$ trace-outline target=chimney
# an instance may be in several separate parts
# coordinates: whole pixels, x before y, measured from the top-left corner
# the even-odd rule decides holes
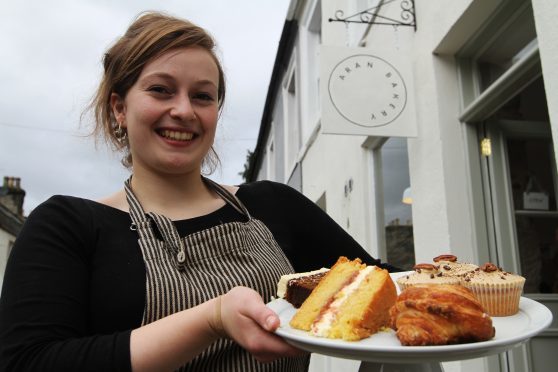
[[[17,177],[4,177],[3,185],[0,189],[0,203],[2,204],[19,217],[23,217],[23,204],[25,195],[25,191],[21,187],[21,179]]]

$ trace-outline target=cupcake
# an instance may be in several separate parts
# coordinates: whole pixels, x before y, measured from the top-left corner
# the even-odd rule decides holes
[[[449,254],[445,254],[435,257],[433,260],[435,265],[439,265],[439,270],[445,274],[449,276],[456,277],[460,277],[464,275],[477,269],[478,267],[477,265],[469,263],[462,263],[457,261],[457,256]]]
[[[466,274],[462,279],[461,284],[473,292],[488,314],[492,316],[508,316],[516,314],[519,309],[519,304],[521,295],[525,281],[524,277],[503,271],[502,269],[491,263],[486,263],[477,270]]]
[[[451,284],[460,285],[460,279],[456,277],[452,277],[440,271],[438,266],[436,265],[425,263],[414,265],[415,272],[398,278],[396,281],[401,291],[412,286],[422,284]]]

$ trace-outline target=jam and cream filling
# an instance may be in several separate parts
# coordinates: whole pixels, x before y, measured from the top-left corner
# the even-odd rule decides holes
[[[321,337],[327,337],[329,330],[334,322],[342,305],[358,288],[365,279],[375,268],[375,266],[368,266],[360,271],[350,283],[343,287],[335,297],[335,298],[314,322],[311,328],[311,334]]]

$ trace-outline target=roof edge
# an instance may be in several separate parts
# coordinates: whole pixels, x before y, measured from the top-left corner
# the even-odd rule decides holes
[[[250,182],[256,181],[257,173],[261,166],[265,144],[269,133],[271,122],[271,118],[274,106],[273,106],[280,86],[283,73],[287,68],[292,52],[298,29],[298,23],[295,19],[291,20],[286,19],[281,36],[268,90],[265,103],[257,141],[253,154],[253,158],[249,165],[246,180]]]

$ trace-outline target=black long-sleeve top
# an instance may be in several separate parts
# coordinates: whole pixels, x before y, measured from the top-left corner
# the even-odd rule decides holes
[[[140,327],[144,308],[146,284],[145,267],[136,232],[130,229],[131,219],[128,213],[90,200],[66,196],[54,196],[39,206],[31,213],[15,243],[7,265],[0,303],[0,371],[131,371],[129,342],[131,330]],[[251,215],[266,224],[297,273],[331,266],[341,254],[351,258],[359,257],[366,263],[379,265],[393,272],[397,269],[373,259],[361,246],[314,203],[290,187],[269,181],[240,185],[236,195],[246,206]],[[229,204],[207,215],[174,222],[181,237],[222,223],[242,220],[242,216]]]

